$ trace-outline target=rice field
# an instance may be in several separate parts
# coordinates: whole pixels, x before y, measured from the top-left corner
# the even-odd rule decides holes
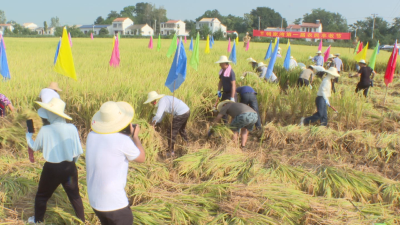
[[[263,59],[269,43],[252,43],[247,53],[240,42],[237,53],[238,63],[232,66],[240,85],[249,85],[256,89],[264,126],[264,134],[250,134],[248,148],[244,153],[230,141],[230,131],[224,127],[218,127],[215,137],[206,140],[208,124],[212,117],[211,109],[216,100],[219,65],[214,63],[222,55],[227,55],[227,41],[216,41],[210,54],[204,54],[205,41],[200,41],[200,64],[198,72],[188,65],[187,78],[174,95],[187,103],[192,111],[188,126],[190,143],[184,146],[178,137],[178,159],[165,158],[167,146],[165,131],[169,125],[169,117],[163,120],[161,132],[155,132],[148,123],[152,113],[152,107],[143,104],[149,91],[154,91],[165,94],[172,94],[164,85],[173,59],[165,56],[172,40],[162,40],[161,52],[147,48],[148,39],[120,39],[121,66],[117,69],[108,66],[112,48],[112,39],[73,39],[72,49],[78,81],[56,74],[52,69],[56,46],[59,39],[48,38],[42,39],[6,38],[5,42],[12,79],[0,84],[0,92],[10,98],[19,112],[0,122],[0,224],[23,224],[33,213],[34,198],[44,161],[39,153],[35,153],[36,163],[29,163],[25,138],[25,118],[34,118],[36,128],[41,126],[34,102],[38,97],[40,90],[55,80],[63,91],[60,96],[67,104],[66,112],[71,116],[80,133],[83,147],[90,129],[90,119],[105,101],[125,101],[133,105],[135,112],[134,122],[142,126],[141,140],[146,150],[147,162],[143,164],[131,163],[126,190],[131,204],[136,224],[400,224],[400,137],[399,133],[400,107],[399,77],[398,72],[388,90],[386,105],[382,105],[385,92],[383,77],[390,52],[381,51],[377,59],[375,87],[371,88],[368,99],[353,93],[358,80],[347,78],[348,71],[354,70],[353,50],[346,48],[332,48],[330,53],[341,53],[346,69],[330,102],[340,113],[329,112],[328,128],[296,126],[301,118],[315,112],[315,98],[320,80],[316,81],[313,89],[306,88],[300,89],[294,87],[301,69],[288,72],[282,68],[284,58],[278,59],[274,71],[280,79],[279,85],[260,82],[258,78],[249,76],[240,81],[240,76],[251,69],[245,60],[250,57],[259,61]],[[47,224],[80,224],[63,190],[60,186],[49,201],[45,219]],[[86,189],[85,161],[83,156],[77,164],[81,194],[85,209],[87,224],[100,224],[89,204]],[[314,56],[316,47],[292,45],[292,56],[309,66],[308,56]],[[191,57],[188,41],[185,45],[189,61]],[[283,58],[286,50],[286,44],[281,44]],[[373,53],[369,49],[367,60]]]

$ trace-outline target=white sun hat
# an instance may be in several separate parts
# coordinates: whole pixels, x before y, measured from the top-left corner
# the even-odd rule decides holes
[[[133,119],[134,115],[134,109],[129,103],[125,102],[117,102],[109,101],[102,104],[99,111],[95,113],[91,121],[91,129],[95,132],[101,134],[109,134],[116,133],[122,130],[130,124]]]
[[[49,103],[45,103],[36,101],[36,103],[40,105],[43,109],[47,110],[63,118],[70,120],[72,120],[72,118],[64,113],[65,109],[65,102],[60,99],[56,98],[52,98],[52,99]],[[40,113],[43,114],[43,112]]]
[[[148,97],[146,101],[143,103],[146,104],[153,102],[155,100],[156,100],[160,99],[166,95],[162,94],[159,94],[155,91],[152,91],[148,93]]]
[[[330,67],[329,69],[325,70],[325,72],[335,77],[340,77],[340,74],[338,72],[336,67]]]
[[[335,55],[331,54],[330,53],[329,58],[334,58],[334,56]]]
[[[221,56],[219,60],[216,62],[214,63],[229,63],[232,61],[229,61],[228,57],[224,55],[222,56]]]
[[[322,54],[322,52],[321,51],[317,51],[316,55],[317,54]]]
[[[366,61],[363,59],[362,59],[357,63],[366,64]]]
[[[258,68],[264,66],[268,66],[262,62],[259,62],[258,64]]]
[[[252,58],[248,58],[247,61],[250,62],[258,62]]]
[[[294,59],[294,57],[292,56],[290,56],[290,59]]]

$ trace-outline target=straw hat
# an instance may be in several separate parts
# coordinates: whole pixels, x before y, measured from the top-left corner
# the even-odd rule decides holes
[[[262,62],[259,62],[258,64],[258,68],[264,66],[268,66]]]
[[[366,64],[365,60],[362,59],[357,63],[362,64]]]
[[[290,56],[290,59],[294,59],[294,57],[292,56]]]
[[[152,91],[148,93],[148,97],[146,101],[143,103],[146,104],[153,102],[155,100],[156,100],[160,99],[166,95],[163,94],[159,95],[156,91]]]
[[[314,58],[311,56],[310,55],[308,59],[311,60]]]
[[[253,59],[251,58],[248,58],[247,61],[250,62],[257,62]]]
[[[116,102],[110,101],[103,104],[98,112],[96,112],[91,121],[91,127],[94,132],[101,134],[109,134],[119,132],[130,124],[134,116],[134,109],[129,103],[125,102]]]
[[[334,56],[335,55],[331,54],[330,53],[329,58],[334,58]]]
[[[56,98],[52,98],[52,99],[49,103],[45,103],[36,101],[36,103],[40,105],[43,109],[47,110],[63,118],[70,120],[72,120],[73,119],[64,113],[66,104],[60,99]],[[43,112],[40,113],[43,114]]]
[[[330,67],[329,69],[325,70],[325,72],[335,77],[340,77],[339,73],[338,72],[336,67]]]
[[[278,50],[281,50],[281,47],[278,47]]]
[[[53,90],[61,92],[62,90],[58,87],[58,83],[56,82],[51,82],[49,86],[48,87],[49,89],[53,89]]]
[[[221,56],[219,60],[216,62],[214,63],[229,63],[232,61],[229,61],[228,57],[224,55],[222,56]]]
[[[220,112],[223,106],[227,103],[231,103],[232,102],[233,104],[233,101],[229,100],[225,100],[221,102],[220,102],[217,107],[218,112]]]
[[[340,56],[340,53],[336,53],[335,56]]]
[[[322,54],[322,52],[321,51],[317,51],[316,55],[317,54]]]
[[[278,54],[282,53],[278,50],[277,53]]]

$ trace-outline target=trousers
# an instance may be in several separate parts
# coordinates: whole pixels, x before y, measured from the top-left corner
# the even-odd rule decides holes
[[[319,120],[320,120],[320,125],[323,126],[327,126],[328,119],[327,114],[327,106],[325,101],[323,97],[322,96],[318,96],[315,101],[317,109],[317,112],[311,116],[304,119],[304,123],[305,125],[309,125],[310,123],[314,123]]]
[[[188,139],[186,129],[187,122],[190,116],[190,111],[189,111],[184,114],[178,116],[174,116],[173,118],[172,127],[172,138],[171,135],[171,129],[168,129],[168,145],[170,149],[170,151],[174,151],[174,146],[176,141],[176,137],[178,133],[180,134],[182,138],[186,141],[188,141]],[[172,144],[171,142],[172,140]]]
[[[128,205],[127,207],[113,211],[106,211],[108,212],[98,211],[94,209],[93,209],[96,215],[99,219],[102,225],[132,225],[134,220],[133,215],[131,210]]]
[[[356,88],[355,93],[357,93],[362,90],[364,90],[363,94],[366,98],[367,97],[370,85],[362,85],[359,83],[358,83]]]
[[[256,94],[254,93],[244,93],[240,95],[240,103],[246,104],[247,105],[253,109],[257,113],[258,117],[258,119],[255,125],[257,129],[261,129],[261,118],[259,112],[258,104]]]
[[[297,82],[297,86],[299,87],[308,86],[309,84],[309,80],[303,78],[299,78]]]

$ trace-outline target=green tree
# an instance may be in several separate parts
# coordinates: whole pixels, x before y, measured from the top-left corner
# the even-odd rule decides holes
[[[107,16],[107,17],[103,22],[102,24],[112,24],[113,21],[117,18],[121,17],[119,13],[116,11],[110,11],[110,12]]]
[[[71,37],[75,37],[73,38],[80,37],[85,37],[84,33],[75,25],[71,27],[66,28],[68,29],[67,30],[71,35]],[[60,37],[62,34],[61,32]],[[61,31],[62,33],[62,28]]]
[[[105,21],[103,17],[101,16],[99,16],[94,22],[95,26],[96,25],[104,24],[104,20]]]
[[[109,33],[108,29],[104,28],[101,28],[99,32],[99,35],[102,36],[108,35]]]
[[[200,21],[203,18],[218,18],[222,23],[224,20],[224,18],[217,9],[213,9],[215,10],[208,10],[201,16],[197,18],[196,17],[196,21]]]
[[[60,25],[59,18],[57,17],[52,17],[51,19],[51,23],[50,26],[53,27],[59,27]]]
[[[46,21],[44,21],[44,32],[48,33],[47,32],[48,30],[48,26]]]
[[[127,6],[123,8],[124,9],[120,11],[120,16],[123,17],[127,17],[131,19],[132,21],[136,21],[135,20],[136,7],[134,6]]]
[[[224,38],[223,33],[221,30],[219,30],[215,32],[214,31],[213,36],[215,40],[219,40],[223,38]]]
[[[302,22],[302,18],[298,18],[296,19],[295,19],[293,23],[297,25],[301,24]]]
[[[139,24],[151,23],[152,18],[153,4],[141,2],[136,4],[136,23]]]
[[[317,19],[318,21],[319,19],[322,24],[324,33],[325,32],[347,32],[348,30],[347,20],[340,14],[327,11],[324,9],[319,8],[317,9],[312,9],[310,14],[306,13],[303,17],[303,22],[308,23],[315,23]]]
[[[249,19],[251,23],[250,25],[252,29],[258,29],[259,25],[259,17],[260,19],[260,29],[264,29],[267,27],[281,27],[283,20],[283,28],[287,28],[287,23],[286,19],[283,19],[280,13],[276,12],[272,9],[268,7],[258,7],[255,9],[251,10],[250,15],[251,18],[247,18]]]
[[[206,39],[207,35],[211,34],[211,31],[208,25],[203,25],[202,27],[201,25],[199,32],[201,37],[205,39]]]
[[[6,17],[5,12],[2,10],[0,10],[0,22],[1,24],[5,24],[7,20]]]

